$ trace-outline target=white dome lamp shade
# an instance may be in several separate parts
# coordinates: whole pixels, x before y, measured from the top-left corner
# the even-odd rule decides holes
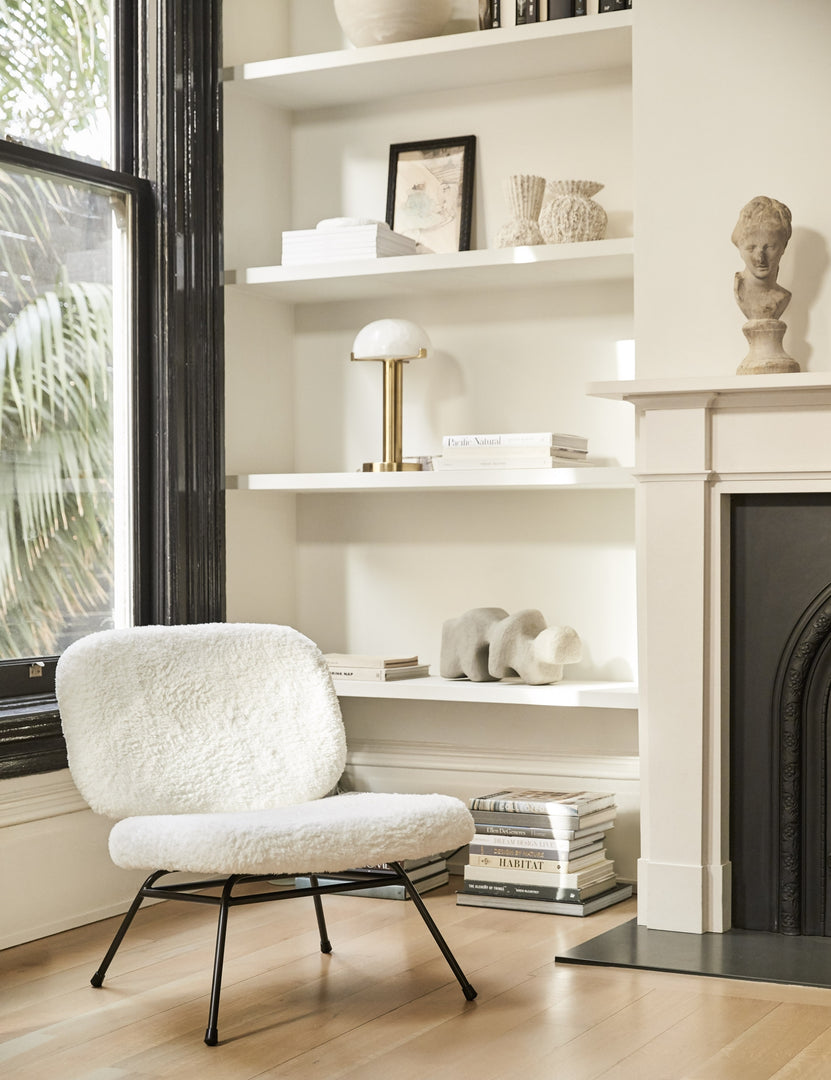
[[[373,360],[383,362],[383,461],[364,463],[363,472],[385,472],[413,471],[421,469],[420,463],[402,461],[403,365],[412,360],[426,357],[431,346],[427,333],[415,323],[400,319],[381,319],[368,324],[359,331],[354,341],[351,356],[352,361]]]

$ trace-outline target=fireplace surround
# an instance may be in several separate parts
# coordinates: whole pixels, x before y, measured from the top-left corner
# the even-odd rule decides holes
[[[724,932],[732,926],[731,796],[730,573],[731,500],[751,496],[831,494],[831,373],[796,373],[783,375],[656,380],[593,384],[590,394],[633,403],[636,419],[639,665],[640,669],[641,851],[638,867],[638,923],[646,928],[694,933]],[[814,648],[809,629],[798,645],[809,651]]]

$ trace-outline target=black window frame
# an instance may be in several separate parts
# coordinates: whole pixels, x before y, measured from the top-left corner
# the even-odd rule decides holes
[[[102,183],[130,192],[135,242],[133,250],[136,290],[133,317],[135,428],[135,621],[140,624],[223,621],[225,617],[224,488],[222,225],[221,0],[115,0],[117,147],[115,169],[106,169],[9,141],[0,141],[0,164],[44,170],[73,179]],[[0,779],[64,769],[67,763],[54,687],[55,657],[13,659],[0,664]],[[34,663],[41,675],[29,677]]]

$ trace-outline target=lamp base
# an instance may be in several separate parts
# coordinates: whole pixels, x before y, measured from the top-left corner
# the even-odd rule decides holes
[[[418,471],[422,469],[421,463],[417,462],[406,462],[385,461],[381,462],[376,462],[364,463],[362,467],[362,472],[388,472],[411,471]]]

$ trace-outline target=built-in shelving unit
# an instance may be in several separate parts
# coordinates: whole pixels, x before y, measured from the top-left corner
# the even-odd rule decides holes
[[[352,680],[335,680],[336,689],[340,697],[355,697],[507,705],[525,705],[549,707],[623,709],[636,709],[638,705],[638,692],[636,684],[621,682],[588,682],[566,681],[546,686],[533,686],[509,680],[493,682],[472,682],[465,680],[451,680],[433,676],[414,679],[376,682]]]
[[[349,50],[280,58],[224,68],[223,82],[282,109],[301,110],[356,104],[415,93],[421,94],[546,77],[555,72],[561,75],[631,66],[631,12],[621,12],[573,20],[561,20],[488,32],[472,32]]]
[[[467,490],[486,491],[541,491],[555,489],[609,489],[634,487],[634,480],[630,469],[582,466],[578,468],[491,470],[428,471],[397,473],[296,473],[235,475],[226,477],[226,488],[233,490],[250,490],[304,493],[364,493],[397,491],[437,491],[458,492]]]
[[[357,158],[386,156],[388,143],[412,138],[420,109],[436,122],[436,102],[481,88],[482,102],[468,96],[457,128],[477,132],[477,214],[490,214],[488,243],[478,250],[297,266],[241,264],[225,271],[228,294],[278,303],[275,322],[290,328],[273,355],[287,381],[324,395],[343,393],[343,369],[322,367],[317,334],[342,333],[338,361],[348,355],[349,304],[363,322],[409,304],[428,326],[434,316],[445,343],[457,303],[469,325],[490,324],[497,356],[483,349],[469,356],[452,340],[442,361],[455,393],[481,392],[479,364],[501,377],[533,361],[546,375],[540,381],[554,427],[581,391],[572,374],[586,359],[559,327],[573,316],[593,336],[606,299],[616,315],[631,308],[634,250],[625,204],[608,239],[584,243],[497,248],[492,241],[504,209],[501,181],[511,169],[510,153],[500,160],[508,125],[527,126],[537,140],[558,110],[562,87],[570,108],[597,110],[596,93],[607,104],[597,139],[580,126],[578,138],[591,143],[599,180],[610,174],[626,192],[631,162],[608,148],[621,124],[612,118],[631,83],[632,13],[621,12],[485,32],[476,31],[380,46],[288,56],[225,67],[224,97],[272,108],[293,167],[285,174],[299,194],[280,228],[308,228],[320,204],[304,198],[306,188],[330,192],[323,177],[344,176],[353,165],[343,133],[359,124]],[[225,480],[236,506],[247,491],[301,497],[281,501],[297,519],[298,578],[307,573],[305,589],[331,588],[338,636],[326,648],[365,651],[363,608],[407,641],[406,606],[409,600],[434,648],[458,579],[481,570],[477,554],[466,560],[462,532],[483,526],[470,540],[471,550],[489,544],[488,518],[492,513],[507,545],[528,541],[534,568],[523,592],[543,596],[579,544],[577,563],[585,569],[586,552],[608,541],[613,554],[586,585],[593,624],[605,632],[621,588],[618,568],[626,531],[602,521],[606,504],[628,516],[632,501],[619,498],[634,486],[631,469],[606,464],[626,457],[598,456],[598,464],[571,468],[374,473],[305,470],[303,437],[295,445],[298,470],[233,472]],[[636,710],[638,698],[634,682],[596,679],[533,687],[510,680],[483,684],[432,677],[379,683],[338,680],[339,697],[435,704],[430,712],[467,703],[490,708],[532,706],[542,709]],[[340,421],[349,407],[338,399],[312,420],[333,446],[332,459],[344,444]],[[501,578],[479,580],[473,603],[511,603],[512,573],[500,567]],[[615,345],[610,330],[603,342],[608,358],[586,368],[583,381],[615,378],[608,357]],[[521,416],[527,409],[513,400],[515,418],[473,430],[544,430]],[[562,399],[545,368],[564,364],[559,351],[575,357]],[[553,540],[552,566],[539,556],[547,538],[528,531],[540,527],[565,530],[560,549]],[[322,603],[301,605],[316,629],[327,624]],[[596,671],[620,671],[619,655],[602,651]],[[452,553],[443,557],[441,533],[445,516],[453,522]],[[403,573],[399,574],[380,548],[401,545]],[[552,169],[561,157],[553,138],[540,142]],[[516,107],[495,129],[492,111],[510,100]],[[571,580],[548,597],[553,616],[559,596],[581,587]],[[412,533],[427,550],[424,566],[410,548]],[[530,350],[524,339],[528,322],[541,326]],[[379,581],[374,591],[366,567],[378,565]],[[356,497],[378,493],[409,497],[368,500]],[[344,191],[340,214],[355,214]],[[304,437],[312,410],[300,409]],[[591,649],[592,624],[581,628]],[[347,449],[343,461],[363,460]],[[322,528],[327,538],[319,544],[314,530]],[[399,105],[405,124],[392,115]],[[364,514],[373,524],[354,524]]]
[[[225,271],[225,284],[255,288],[286,302],[325,302],[395,296],[448,290],[466,292],[494,289],[524,289],[533,287],[632,279],[633,269],[633,242],[631,237],[590,242],[404,256],[320,265],[283,266],[277,265]]]

